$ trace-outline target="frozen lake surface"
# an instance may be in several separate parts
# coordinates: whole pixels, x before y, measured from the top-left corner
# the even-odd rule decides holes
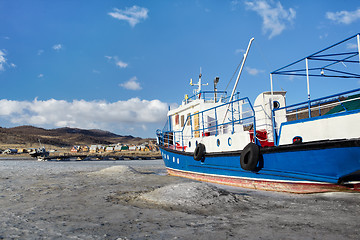
[[[0,162],[0,204],[1,208],[0,219],[0,239],[181,239],[360,239],[360,193],[330,193],[302,195],[258,191],[210,184],[166,175],[165,168],[161,160],[126,161],[52,162],[45,162],[13,160]]]

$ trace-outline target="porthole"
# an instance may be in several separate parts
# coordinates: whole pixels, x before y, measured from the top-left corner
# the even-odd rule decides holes
[[[188,144],[189,148],[191,147],[191,142],[190,140]]]
[[[298,144],[302,143],[303,140],[301,136],[295,136],[293,139],[293,144]]]
[[[280,103],[278,101],[274,101],[273,104],[273,108],[276,109],[280,108]]]
[[[218,148],[220,145],[220,141],[221,140],[217,139],[217,144]]]
[[[232,140],[230,136],[228,139],[228,145],[231,146],[232,144]]]

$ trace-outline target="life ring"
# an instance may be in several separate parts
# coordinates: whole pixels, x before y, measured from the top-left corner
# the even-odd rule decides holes
[[[194,153],[194,160],[199,161],[205,156],[205,145],[201,143],[199,143],[196,147]]]
[[[250,142],[243,150],[241,153],[240,162],[241,167],[245,170],[252,171],[254,171],[256,168],[258,164],[260,155],[260,151],[259,146],[251,142]]]

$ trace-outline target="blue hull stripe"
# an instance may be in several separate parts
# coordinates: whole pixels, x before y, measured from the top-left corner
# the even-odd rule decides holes
[[[246,171],[241,168],[240,163],[240,158],[241,152],[236,154],[231,152],[228,156],[224,152],[221,156],[211,155],[206,155],[204,161],[195,161],[191,154],[185,154],[179,151],[169,150],[165,148],[161,148],[162,154],[166,167],[171,169],[197,173],[207,174],[221,176],[237,177],[241,178],[274,181],[303,182],[320,182],[337,184],[342,177],[360,170],[360,146],[353,146],[351,147],[342,147],[295,151],[289,151],[291,148],[286,151],[277,152],[273,151],[264,151],[262,155],[263,157],[259,162],[258,171]]]

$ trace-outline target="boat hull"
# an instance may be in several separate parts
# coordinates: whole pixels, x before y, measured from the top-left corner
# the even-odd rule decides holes
[[[240,161],[241,151],[208,154],[200,161],[194,161],[193,154],[161,147],[162,155],[166,167],[170,175],[184,177],[204,181],[240,187],[264,190],[297,193],[309,193],[335,191],[360,191],[360,139],[354,140],[326,141],[277,147],[261,148],[259,162],[256,170],[252,171],[243,170],[240,165]]]

